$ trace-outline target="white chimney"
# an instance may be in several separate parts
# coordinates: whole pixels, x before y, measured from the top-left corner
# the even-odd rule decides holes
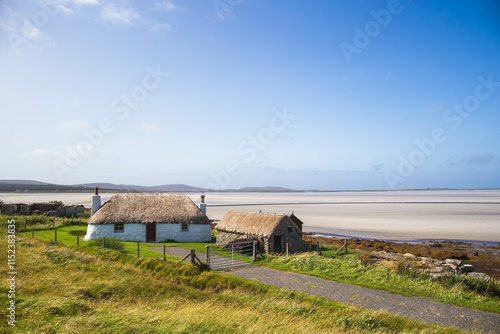
[[[92,199],[91,216],[101,207],[101,198],[98,194],[98,187],[95,187],[95,193]]]
[[[205,195],[201,195],[200,198],[201,196],[201,203],[199,204],[199,208],[203,213],[204,214],[206,215],[206,203],[204,203]]]

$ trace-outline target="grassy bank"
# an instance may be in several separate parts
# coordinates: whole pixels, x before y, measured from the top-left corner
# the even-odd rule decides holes
[[[16,326],[15,331],[7,325],[5,308],[0,309],[0,332],[5,333],[342,333],[362,332],[369,333],[462,333],[458,330],[420,323],[400,317],[376,312],[366,311],[318,298],[286,291],[221,273],[205,271],[191,265],[153,259],[139,259],[119,251],[87,246],[69,246],[18,235],[16,247]],[[7,263],[7,239],[5,230],[0,228],[0,262]],[[0,289],[0,303],[6,306],[8,289],[4,280]],[[8,271],[2,268],[2,276]]]
[[[77,233],[79,236],[79,244],[83,246],[100,243],[82,240],[86,233],[87,226],[85,218],[66,219],[38,216],[15,217],[3,216],[0,215],[0,224],[5,225],[8,219],[15,219],[18,227],[17,230],[21,235],[31,237],[33,228],[35,237],[48,241],[56,239],[53,226],[57,229],[57,242],[71,246],[77,246]],[[156,243],[140,243],[140,256],[144,258],[162,258],[164,255],[148,248],[161,245],[172,246],[179,246],[188,249],[195,249],[196,251],[205,252],[205,246],[215,244],[215,237],[211,242],[201,243],[191,243],[165,242],[160,244]],[[137,255],[137,244],[133,242],[123,242],[123,252],[127,254]],[[177,258],[166,255],[166,258],[173,260]]]
[[[455,277],[449,280],[444,280],[440,283],[426,275],[422,275],[407,269],[404,265],[400,265],[398,271],[398,263],[394,261],[380,260],[375,260],[356,251],[346,255],[342,254],[335,256],[332,251],[324,251],[322,257],[313,252],[288,256],[268,256],[257,264],[287,271],[291,271],[315,276],[323,278],[396,293],[409,296],[417,296],[424,297],[450,304],[492,312],[500,313],[500,299],[498,295],[500,284],[493,279],[485,284],[479,280],[471,280],[469,285]],[[475,284],[482,285],[475,290],[482,292],[471,291]],[[480,288],[486,285],[486,289],[481,290]],[[359,259],[363,256],[363,261]]]

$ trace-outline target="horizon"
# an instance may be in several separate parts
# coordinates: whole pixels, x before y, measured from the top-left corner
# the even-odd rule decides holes
[[[35,182],[55,186],[87,186],[89,191],[93,191],[93,187],[100,187],[107,184],[114,186],[126,186],[146,188],[177,186],[195,188],[197,190],[188,190],[180,191],[185,193],[200,192],[285,192],[371,192],[387,192],[392,191],[396,192],[413,191],[481,191],[500,190],[500,188],[418,188],[378,189],[299,189],[287,188],[270,185],[258,187],[251,186],[240,188],[214,189],[207,189],[192,185],[186,184],[160,184],[148,186],[137,184],[118,184],[107,182],[95,182],[76,184],[56,184],[35,180],[5,179],[0,181],[0,185],[3,184],[23,185],[28,186],[37,184],[28,182]],[[125,190],[123,189],[117,189],[99,188],[99,191],[110,192],[130,191],[134,192],[140,190],[134,189]],[[139,192],[177,192],[180,190],[150,190],[144,189]],[[5,193],[23,192],[26,190],[20,189],[11,191],[1,191]],[[29,192],[45,193],[48,191],[39,190],[29,190]],[[58,192],[74,192],[78,190],[58,190]],[[19,181],[23,183],[16,183],[13,181]],[[51,193],[54,191],[49,191]]]
[[[4,163],[0,164],[0,179],[30,179],[58,185],[86,184],[99,179],[115,184],[154,186],[176,184],[216,190],[271,186],[297,190],[338,191],[457,189],[500,189],[500,62],[500,4],[487,0],[478,2],[456,1],[425,3],[392,0],[369,2],[285,2],[227,1],[196,3],[176,1],[98,0],[5,1],[0,5],[0,97],[4,111],[2,133]]]

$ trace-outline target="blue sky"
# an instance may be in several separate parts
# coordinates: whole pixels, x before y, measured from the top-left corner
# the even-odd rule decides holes
[[[178,183],[217,189],[272,185],[298,189],[483,188],[500,187],[500,6],[494,1],[368,1],[262,1],[240,0],[193,1],[47,0],[18,2],[6,0],[0,4],[0,84],[2,160],[0,167],[0,179],[30,179],[65,184],[100,182],[151,185]]]

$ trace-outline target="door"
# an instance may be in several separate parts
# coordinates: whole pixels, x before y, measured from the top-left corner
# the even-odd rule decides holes
[[[281,253],[282,251],[282,240],[283,236],[274,236],[274,250],[272,250],[276,253]]]
[[[150,224],[146,224],[146,241],[149,242],[156,242],[156,223],[148,223]]]

